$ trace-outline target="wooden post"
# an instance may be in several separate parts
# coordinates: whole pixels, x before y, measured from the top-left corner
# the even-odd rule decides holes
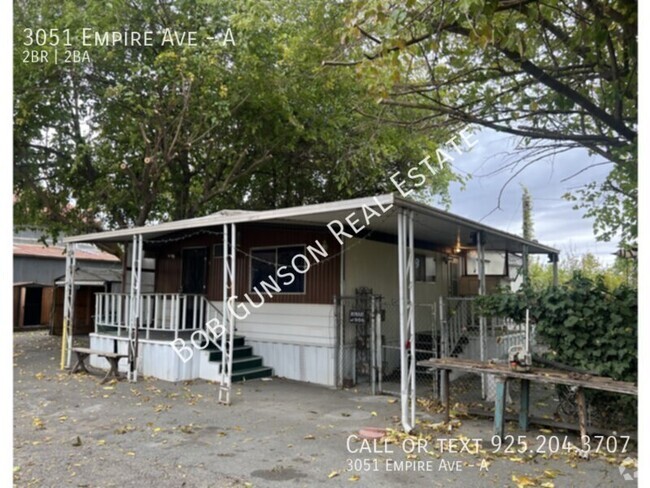
[[[576,390],[576,399],[578,410],[579,424],[581,444],[584,449],[585,445],[584,439],[587,434],[586,425],[586,405],[583,388],[579,387]]]
[[[519,425],[522,430],[527,431],[529,426],[529,400],[530,380],[522,379],[520,389],[520,400],[519,421]]]
[[[498,436],[502,439],[504,435],[505,421],[505,412],[506,390],[507,378],[499,375],[495,375],[496,388],[495,405],[494,428],[494,434]]]

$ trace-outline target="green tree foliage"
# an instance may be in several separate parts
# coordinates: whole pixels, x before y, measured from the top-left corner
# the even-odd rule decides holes
[[[637,286],[636,271],[636,261],[629,259],[617,258],[612,265],[607,265],[598,260],[592,253],[581,255],[569,254],[561,258],[558,267],[558,283],[563,284],[569,282],[577,272],[592,280],[602,280],[607,289],[612,291],[625,284],[633,287]],[[553,272],[552,265],[538,260],[532,260],[529,264],[529,272],[530,286],[537,290],[549,287],[553,284]]]
[[[397,170],[404,171],[434,149],[441,138],[411,133],[408,127],[389,127],[364,116],[376,102],[353,72],[337,72],[323,68],[320,62],[340,48],[334,32],[346,13],[344,5],[326,1],[191,1],[117,0],[109,2],[28,0],[15,2],[15,162],[15,222],[20,226],[45,226],[52,232],[81,232],[199,216],[224,208],[262,209],[331,200],[394,190],[388,176]],[[73,49],[86,49],[92,61],[79,63],[22,63],[26,28],[71,29]],[[154,46],[81,46],[82,28],[101,33],[113,31],[154,32]],[[197,31],[198,46],[160,44],[163,29],[180,32]],[[452,172],[442,171],[429,180],[429,190],[444,195]],[[63,48],[46,45],[38,48],[52,53]],[[230,27],[235,43],[223,42]]]
[[[609,240],[621,234],[624,242],[634,242],[637,235],[636,203],[637,199],[637,3],[632,0],[552,0],[544,2],[525,0],[460,0],[455,2],[424,0],[389,2],[382,0],[357,0],[348,18],[348,28],[344,35],[348,51],[328,64],[354,66],[359,73],[365,74],[384,108],[407,107],[419,112],[414,119],[405,120],[396,115],[389,117],[419,128],[473,124],[521,137],[522,157],[512,163],[521,165],[517,171],[542,158],[578,147],[602,158],[597,164],[611,165],[612,169],[605,182],[591,184],[567,198],[576,200],[576,208],[586,208],[586,215],[595,218],[595,232],[599,238]],[[577,174],[586,167],[575,167]]]

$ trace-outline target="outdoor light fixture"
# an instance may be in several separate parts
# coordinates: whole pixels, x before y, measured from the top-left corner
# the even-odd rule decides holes
[[[454,247],[453,250],[454,254],[459,254],[461,251],[460,231],[458,228],[457,233],[456,242]]]

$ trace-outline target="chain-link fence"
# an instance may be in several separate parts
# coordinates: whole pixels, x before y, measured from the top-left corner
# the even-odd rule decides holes
[[[401,343],[399,325],[399,302],[396,300],[384,303],[386,320],[382,323],[382,351],[383,373],[381,391],[387,394],[400,395],[400,386],[401,370],[400,357]],[[414,308],[415,323],[415,342],[414,347],[417,361],[440,357],[440,334],[437,308],[435,304],[423,304],[416,304]],[[415,371],[416,377],[416,395],[430,395],[436,384],[436,373],[429,368],[417,366]],[[407,340],[405,344],[410,353],[410,345]]]
[[[379,353],[382,315],[382,300],[380,296],[373,294],[371,289],[361,288],[356,290],[355,296],[342,296],[336,298],[336,314],[339,356],[338,361],[338,375],[337,386],[345,388],[360,385],[370,386],[373,394],[377,392],[379,379],[381,375],[381,362]]]

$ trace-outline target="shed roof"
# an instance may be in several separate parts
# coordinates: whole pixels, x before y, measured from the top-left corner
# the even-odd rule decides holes
[[[257,222],[280,223],[296,225],[318,225],[325,226],[335,219],[345,224],[345,218],[355,212],[360,212],[363,208],[390,209],[377,218],[369,221],[366,229],[393,235],[397,234],[397,217],[398,209],[413,210],[415,239],[432,242],[441,246],[453,247],[458,238],[462,245],[470,245],[472,232],[480,231],[486,234],[486,249],[521,252],[526,245],[530,253],[557,254],[558,250],[535,241],[531,241],[490,226],[391,193],[376,196],[262,211],[230,212],[218,212],[207,216],[138,227],[107,231],[64,238],[64,242],[70,243],[89,242],[125,242],[135,235],[142,235],[145,240],[159,238],[172,232],[218,226],[231,223],[238,224]]]
[[[39,244],[13,243],[13,255],[38,258],[53,259],[65,259],[65,248],[61,246],[47,246]],[[75,256],[77,260],[115,262],[119,262],[119,258],[110,254],[99,250],[81,249],[76,249]]]
[[[116,283],[121,282],[122,278],[120,270],[105,268],[90,269],[79,267],[75,270],[75,277],[74,279],[75,285],[86,286],[102,286],[107,283]],[[62,275],[54,280],[56,286],[61,286],[65,284],[65,275]]]

